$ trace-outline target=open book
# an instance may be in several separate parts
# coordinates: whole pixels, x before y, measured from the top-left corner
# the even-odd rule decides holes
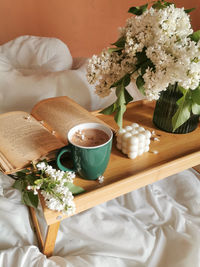
[[[67,133],[69,129],[78,124],[88,122],[92,122],[105,123],[75,102],[66,96],[61,97],[50,98],[41,101],[33,107],[31,114],[21,111],[16,111],[5,113],[0,115],[0,169],[3,173],[10,174],[15,172],[29,165],[32,161],[36,161],[44,159],[50,160],[55,159],[55,155],[59,149],[67,144]]]

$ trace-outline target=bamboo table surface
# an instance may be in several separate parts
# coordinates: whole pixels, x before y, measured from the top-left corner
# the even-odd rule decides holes
[[[129,192],[157,181],[171,175],[200,164],[200,124],[195,131],[187,134],[174,134],[165,132],[158,129],[153,125],[152,119],[154,106],[151,102],[143,101],[137,101],[128,105],[127,110],[124,116],[124,126],[129,125],[135,122],[152,132],[154,130],[160,141],[155,141],[151,140],[150,147],[150,151],[143,154],[134,159],[130,159],[116,148],[116,138],[114,137],[112,150],[110,160],[107,168],[104,174],[104,181],[101,185],[98,181],[90,181],[79,178],[75,178],[74,183],[84,188],[85,192],[79,195],[75,196],[76,214],[109,200]],[[51,255],[53,251],[56,236],[60,221],[68,217],[61,213],[48,209],[45,205],[43,198],[40,198],[46,222],[49,227],[49,235],[48,232],[45,244],[41,241],[39,242],[44,254]],[[112,115],[105,115],[97,113],[96,115],[117,131],[118,127],[114,120]],[[38,239],[42,239],[38,228],[35,224],[38,237]],[[52,234],[52,227],[56,228],[53,232],[56,233],[53,239]],[[151,152],[154,150],[158,151],[158,155]],[[31,212],[34,217],[34,212],[31,208]],[[36,218],[34,223],[37,224]]]

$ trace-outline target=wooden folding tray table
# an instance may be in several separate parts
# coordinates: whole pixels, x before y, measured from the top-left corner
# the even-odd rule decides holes
[[[129,125],[135,122],[146,129],[156,132],[160,141],[151,141],[150,147],[150,151],[143,154],[134,159],[130,159],[116,148],[116,140],[114,136],[111,157],[107,168],[104,174],[104,182],[101,184],[96,181],[90,181],[79,178],[75,178],[74,183],[84,188],[85,192],[79,195],[75,196],[76,214],[102,203],[139,188],[155,182],[166,177],[200,164],[200,127],[188,134],[173,134],[162,131],[158,129],[153,125],[152,120],[154,107],[154,103],[142,100],[128,104],[127,110],[124,116],[124,126]],[[44,200],[40,195],[40,199],[45,219],[48,226],[46,237],[44,242],[43,240],[36,214],[35,208],[30,208],[31,213],[40,248],[43,253],[48,256],[52,255],[60,222],[67,217],[60,212],[52,211],[45,206]],[[112,115],[105,115],[97,113],[95,115],[99,117],[117,131],[118,127],[114,120]],[[156,154],[151,152],[155,150],[159,152]]]

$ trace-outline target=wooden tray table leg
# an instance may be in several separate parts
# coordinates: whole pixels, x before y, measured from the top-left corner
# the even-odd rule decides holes
[[[53,253],[53,252],[55,245],[57,235],[60,224],[60,221],[48,226],[46,237],[45,244],[44,243],[39,225],[35,210],[33,207],[29,207],[29,210],[31,214],[32,219],[36,233],[39,247],[40,251],[48,257],[50,257]]]
[[[31,214],[32,219],[36,233],[37,238],[40,251],[42,251],[44,247],[44,243],[43,241],[41,232],[38,221],[35,210],[33,207],[29,207],[29,210]]]
[[[48,225],[48,229],[47,231],[46,238],[43,250],[42,252],[48,257],[52,256],[56,240],[57,234],[60,224],[60,222],[57,222],[51,225]]]

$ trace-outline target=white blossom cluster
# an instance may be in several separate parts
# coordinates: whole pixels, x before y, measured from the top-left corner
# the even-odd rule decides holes
[[[66,172],[54,169],[49,165],[44,162],[42,162],[37,164],[37,168],[38,170],[43,172],[55,185],[54,189],[53,187],[53,192],[50,190],[42,190],[41,186],[42,186],[43,182],[41,178],[41,182],[36,185],[29,188],[27,189],[31,189],[35,191],[41,189],[41,194],[43,195],[46,204],[49,209],[60,211],[68,215],[74,214],[75,212],[75,204],[73,200],[74,198],[66,183],[73,183],[73,179],[75,178],[75,173],[71,172]]]
[[[127,73],[132,74],[131,78],[133,82],[137,77],[141,75],[141,70],[136,68],[137,58],[136,53],[141,52],[145,49],[147,58],[150,59],[154,66],[153,68],[148,67],[143,75],[145,93],[148,100],[158,100],[160,92],[167,89],[168,85],[177,82],[182,88],[194,90],[198,87],[200,80],[200,41],[197,43],[191,40],[189,36],[193,33],[190,22],[189,16],[184,10],[184,8],[177,8],[172,4],[164,9],[157,9],[151,8],[146,11],[140,16],[133,16],[127,20],[125,27],[120,29],[120,37],[125,37],[125,45],[121,53],[115,52],[111,53],[105,50],[98,56],[94,55],[89,61],[87,71],[87,77],[89,82],[96,85],[96,93],[101,97],[107,96],[111,91],[110,86],[121,78]]]
[[[93,84],[97,82],[98,81],[99,82],[96,86],[96,94],[103,98],[107,96],[111,93],[110,86],[115,82],[121,77],[130,72],[133,68],[133,58],[129,57],[127,54],[123,53],[120,55],[117,53],[111,53],[107,51],[109,50],[104,49],[101,54],[102,55],[98,56],[94,55],[89,61],[87,68],[87,76],[89,83]]]

